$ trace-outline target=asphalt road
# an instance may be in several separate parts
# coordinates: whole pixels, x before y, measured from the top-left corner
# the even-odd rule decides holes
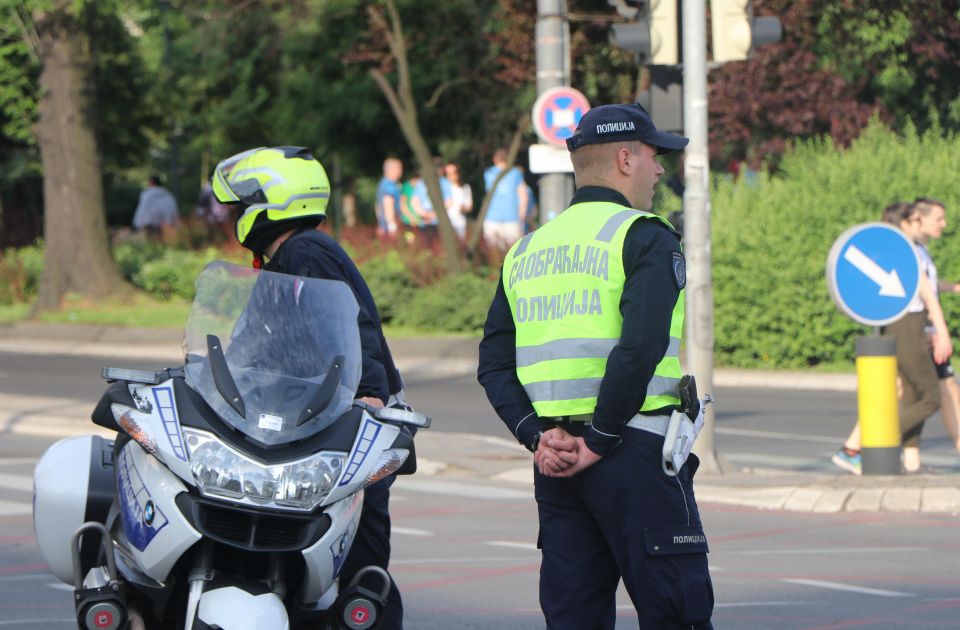
[[[711,546],[711,563],[717,603],[714,621],[717,628],[799,630],[835,628],[956,628],[960,602],[960,578],[955,571],[960,551],[960,517],[939,515],[880,513],[814,514],[758,510],[703,504],[701,510]],[[465,478],[440,488],[420,483],[416,477],[398,481],[392,502],[395,529],[393,570],[405,597],[408,629],[423,630],[462,628],[542,629],[537,600],[536,513],[529,487]],[[856,416],[854,393],[734,389],[718,391],[717,449],[731,465],[806,470],[830,470],[829,457]],[[54,438],[0,434],[0,627],[71,628],[70,590],[47,574],[33,536],[30,513],[31,473],[36,459]],[[123,367],[159,367],[151,363],[69,357],[48,357],[0,353],[0,393],[95,401],[103,387],[98,368],[106,363]],[[470,377],[429,378],[407,377],[412,403],[435,418],[433,430],[508,437],[504,427],[492,414],[481,390]],[[923,445],[928,464],[957,471],[957,456],[951,452],[938,420],[932,420]],[[637,628],[629,598],[622,591],[618,598],[618,628]]]

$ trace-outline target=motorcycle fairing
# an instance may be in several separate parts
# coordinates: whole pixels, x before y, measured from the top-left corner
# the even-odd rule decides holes
[[[154,457],[148,454],[135,442],[131,440],[125,444],[118,455],[116,467],[118,472],[118,502],[122,528],[115,534],[122,534],[118,541],[137,568],[152,579],[163,582],[174,565],[184,552],[201,538],[201,534],[194,529],[178,508],[175,501],[177,495],[188,490],[182,481]],[[135,471],[140,482],[131,482],[126,491],[120,478],[123,470]],[[148,519],[147,503],[152,502],[155,513],[152,519]],[[159,525],[158,519],[162,515],[163,522]]]
[[[357,431],[356,438],[347,458],[347,464],[333,489],[321,505],[330,505],[336,502],[363,487],[369,475],[376,471],[379,461],[378,457],[370,457],[369,453],[378,453],[391,448],[400,432],[400,428],[394,425],[378,422],[365,413],[361,425],[361,429]]]
[[[173,378],[156,385],[147,385],[127,384],[131,397],[137,407],[129,412],[130,417],[148,438],[157,451],[160,459],[172,472],[189,485],[195,485],[189,462],[189,456],[181,430]]]
[[[331,518],[333,525],[317,542],[302,551],[306,567],[306,574],[303,583],[302,602],[311,603],[319,599],[331,588],[342,565],[342,560],[348,553],[359,523],[364,493],[360,491],[346,499],[330,506],[325,511]],[[338,555],[342,556],[339,567],[335,561]]]
[[[167,525],[168,521],[162,510],[157,507],[132,459],[129,449],[123,449],[120,454],[116,463],[117,479],[117,486],[124,530],[128,541],[137,549],[142,552],[159,532]]]

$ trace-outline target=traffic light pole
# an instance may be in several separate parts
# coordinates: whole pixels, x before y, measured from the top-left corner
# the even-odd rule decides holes
[[[685,187],[684,196],[684,250],[687,262],[686,309],[686,326],[687,370],[696,376],[698,391],[713,393],[713,355],[714,347],[710,220],[706,41],[706,21],[705,0],[684,0],[682,4],[684,130],[689,139],[684,158]],[[694,449],[701,461],[701,471],[722,474],[723,467],[716,453],[714,438],[715,416],[713,405],[707,405],[705,423]]]
[[[569,36],[566,0],[537,0],[538,15],[536,25],[536,84],[538,96],[552,88],[568,86],[570,81]],[[541,176],[539,183],[539,217],[541,225],[553,218],[566,208],[573,194],[573,177],[565,173],[548,173]]]

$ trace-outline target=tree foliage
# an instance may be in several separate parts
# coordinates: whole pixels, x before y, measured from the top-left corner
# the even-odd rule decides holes
[[[922,131],[937,123],[949,130],[960,130],[960,72],[960,24],[957,0],[902,3],[896,0],[756,0],[756,13],[779,16],[784,28],[784,41],[759,48],[751,60],[724,64],[712,73],[710,88],[710,129],[711,155],[714,160],[745,159],[755,164],[769,158],[775,163],[790,141],[827,135],[839,146],[848,146],[875,112],[898,129],[910,123]]]

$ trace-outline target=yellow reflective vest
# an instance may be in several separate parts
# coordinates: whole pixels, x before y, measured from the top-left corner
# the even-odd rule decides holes
[[[637,220],[658,220],[672,228],[666,220],[654,214],[630,209],[611,202],[587,202],[573,205],[550,222],[516,243],[506,255],[503,270],[503,284],[516,328],[516,354],[517,374],[539,416],[546,417],[593,414],[609,353],[619,342],[622,329],[620,302],[626,278],[623,263],[623,244],[630,226]],[[684,314],[684,294],[681,290],[672,315],[669,347],[646,388],[646,397],[640,411],[648,411],[679,404],[678,386],[681,375],[679,353]]]

